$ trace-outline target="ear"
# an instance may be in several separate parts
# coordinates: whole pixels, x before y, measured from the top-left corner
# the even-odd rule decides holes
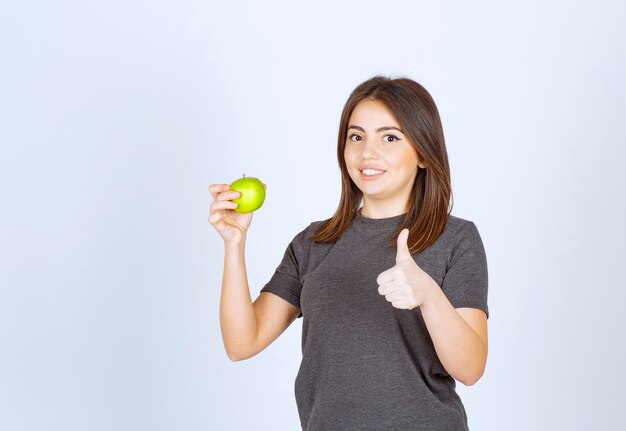
[[[419,153],[418,155],[418,163],[417,167],[422,168],[420,169],[425,169],[426,167],[426,165],[423,159]]]

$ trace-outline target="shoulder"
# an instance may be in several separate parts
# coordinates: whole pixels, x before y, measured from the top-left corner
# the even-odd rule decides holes
[[[450,214],[448,216],[448,222],[446,227],[446,231],[447,231],[455,237],[460,237],[473,234],[477,234],[478,230],[476,225],[473,221]]]
[[[306,227],[300,229],[298,233],[295,236],[292,242],[293,242],[295,246],[301,248],[308,244],[309,245],[313,244],[312,240],[310,239],[324,224],[330,220],[330,217],[329,219],[314,221],[310,222]]]
[[[450,232],[447,239],[448,247],[450,248],[452,257],[459,256],[464,254],[481,255],[485,254],[483,242],[477,226],[473,221],[450,215],[449,216],[448,225],[445,230]]]
[[[458,233],[474,225],[473,221],[450,214],[448,216],[448,224],[447,228],[449,227],[453,232]]]
[[[331,220],[331,218],[327,218],[327,219],[315,221],[311,222],[307,228],[307,233],[308,231],[309,235],[313,235],[315,233],[324,225],[329,221]]]
[[[446,246],[450,248],[455,249],[461,246],[471,244],[482,243],[478,229],[475,223],[470,220],[449,214],[448,217],[448,221],[440,240]]]

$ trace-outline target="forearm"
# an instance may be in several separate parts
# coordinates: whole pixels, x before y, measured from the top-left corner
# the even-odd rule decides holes
[[[245,264],[245,239],[240,246],[232,247],[226,246],[225,250],[224,265],[220,304],[220,320],[222,336],[227,355],[233,360],[238,360],[245,357],[246,353],[254,343],[257,332],[257,322],[250,294]]]
[[[429,299],[420,306],[422,314],[435,348],[437,354],[442,364],[451,376],[466,385],[470,385],[476,382],[483,374],[486,363],[488,346],[455,309],[449,301],[439,286],[435,284]]]

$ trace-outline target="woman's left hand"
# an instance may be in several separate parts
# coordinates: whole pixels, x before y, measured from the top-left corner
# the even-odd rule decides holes
[[[412,309],[423,304],[429,300],[432,294],[434,288],[440,289],[439,287],[429,274],[422,270],[416,263],[410,253],[407,243],[409,229],[403,229],[397,239],[397,246],[396,265],[380,274],[377,278],[377,282],[379,285],[378,292],[385,297],[387,301],[391,302],[394,307],[402,309]]]

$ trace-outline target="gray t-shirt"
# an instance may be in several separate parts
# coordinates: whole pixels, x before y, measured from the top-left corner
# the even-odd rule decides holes
[[[371,219],[357,214],[340,239],[334,244],[312,242],[308,239],[324,221],[314,222],[294,237],[271,279],[260,291],[273,293],[301,309],[302,325],[302,361],[295,383],[295,396],[303,430],[315,431],[330,430],[439,430],[452,431],[468,429],[466,413],[455,388],[455,380],[446,372],[437,355],[419,308],[399,310],[378,293],[377,276],[395,265],[396,249],[387,247],[386,243],[403,219],[403,215],[380,219]],[[481,309],[488,315],[487,298],[488,282],[486,257],[481,237],[473,222],[450,215],[445,230],[429,248],[413,256],[417,264],[435,280],[455,308],[468,307]]]

